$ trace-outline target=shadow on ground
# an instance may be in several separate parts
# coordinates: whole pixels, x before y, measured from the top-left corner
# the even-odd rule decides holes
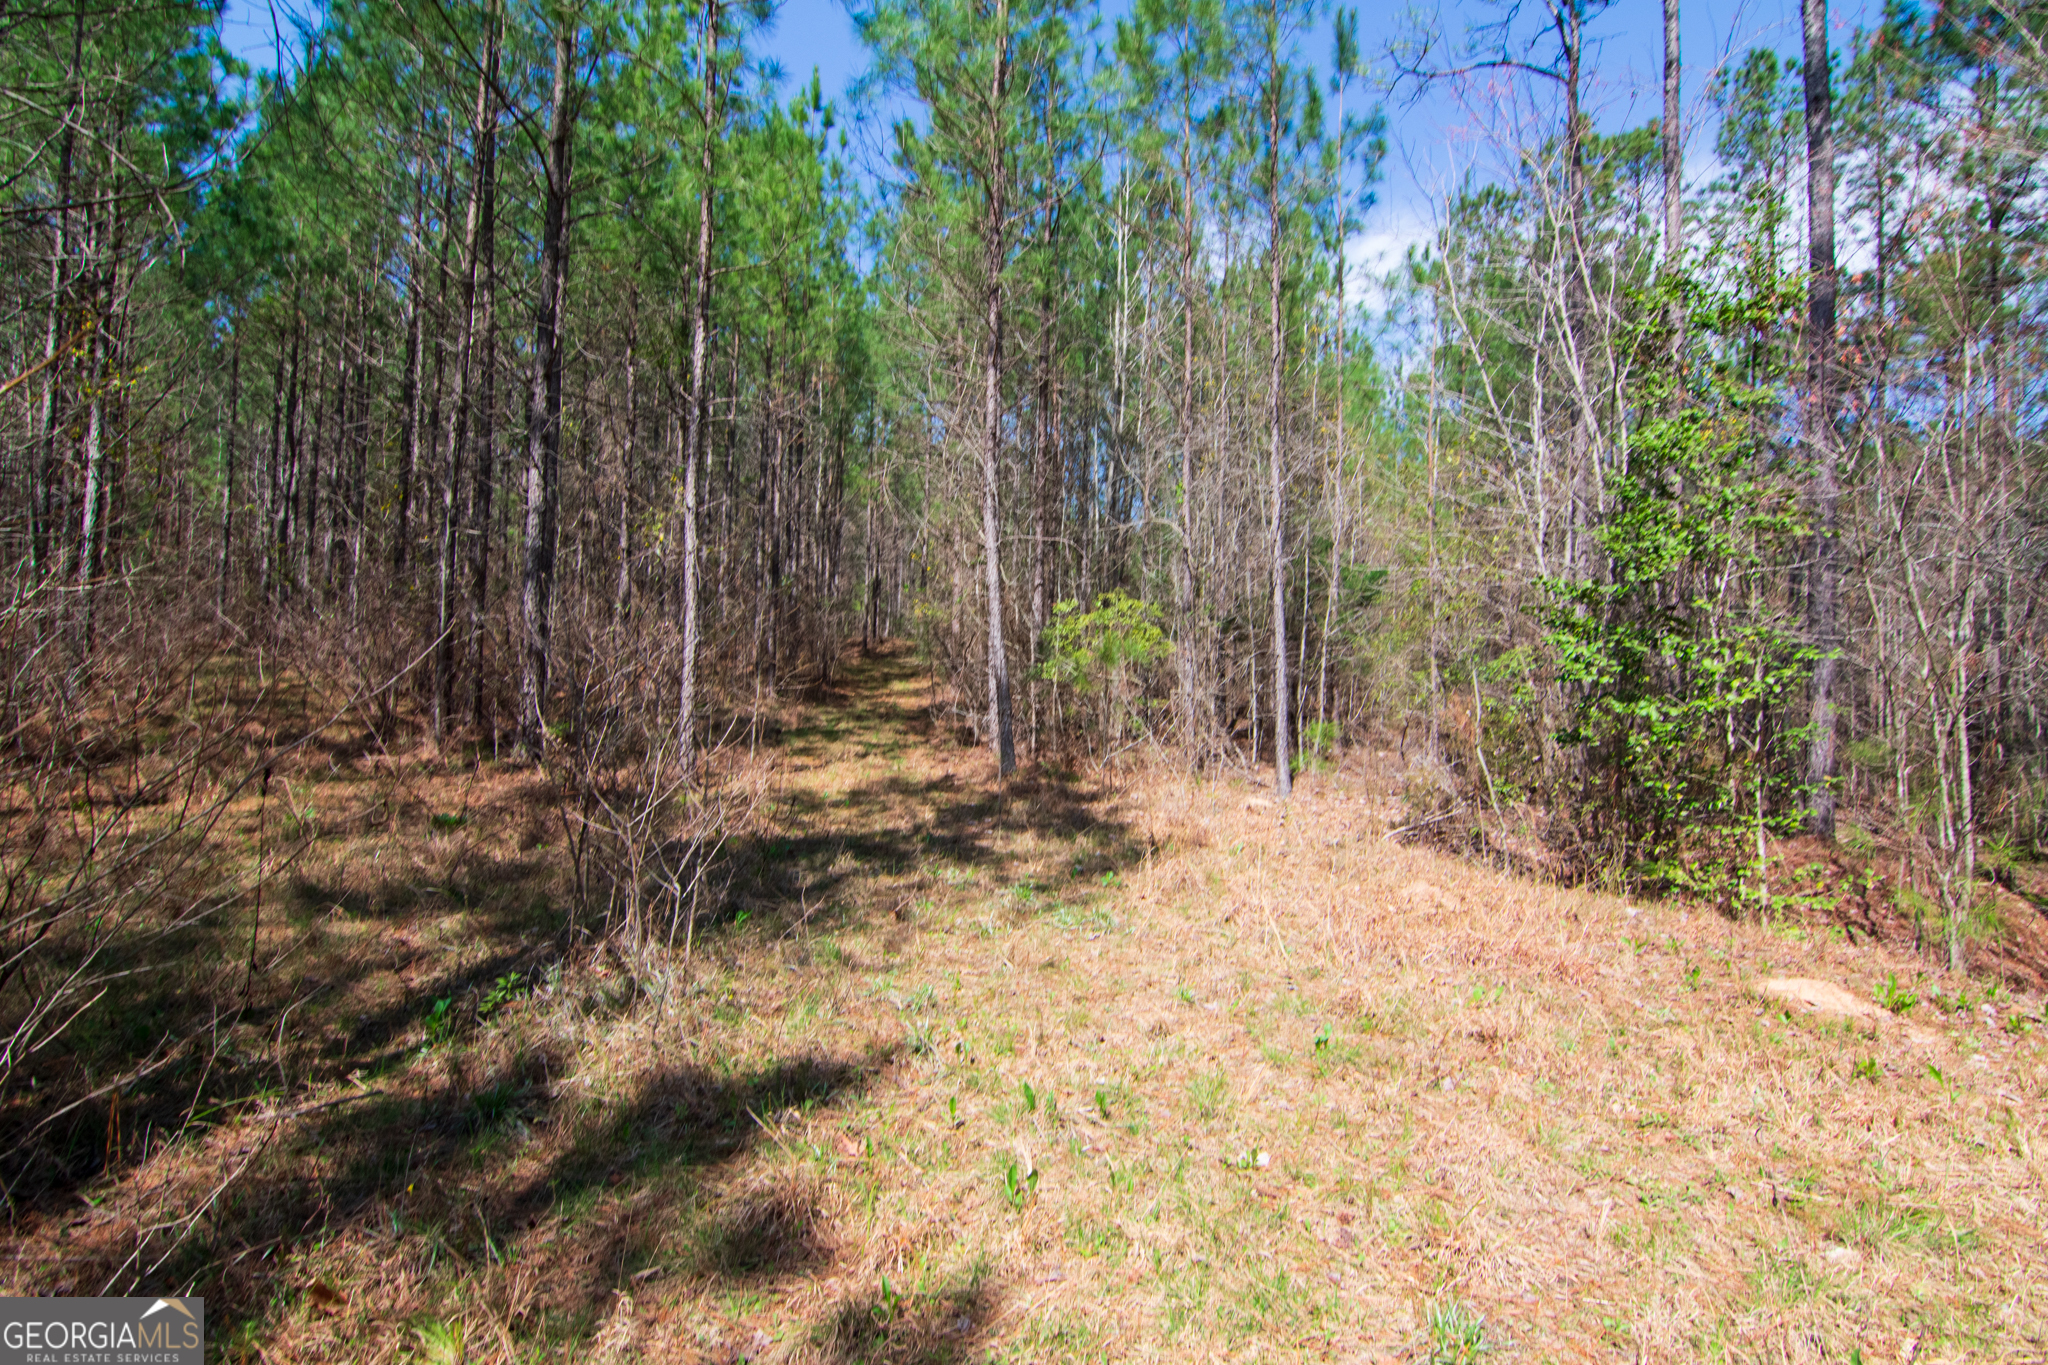
[[[520,1003],[573,951],[559,868],[543,856],[458,857],[433,886],[308,875],[283,887],[269,914],[305,942],[250,975],[247,922],[226,921],[185,946],[208,974],[142,988],[107,1020],[138,1039],[185,1038],[190,1045],[142,1083],[78,1106],[0,1160],[9,1189],[22,1292],[95,1295],[191,1286],[221,1322],[273,1330],[302,1304],[327,1248],[367,1265],[455,1266],[465,1288],[488,1284],[506,1327],[524,1336],[585,1343],[621,1291],[677,1278],[740,1287],[824,1271],[835,1255],[816,1191],[797,1183],[754,1185],[731,1169],[787,1115],[841,1104],[873,1084],[895,1054],[800,1052],[733,1073],[698,1061],[672,1038],[612,1064],[632,1078],[601,1102],[573,1074],[579,1062],[543,1029],[519,1024]],[[848,924],[897,901],[905,879],[953,872],[1042,886],[1048,860],[1081,885],[1145,856],[1130,827],[1105,814],[1107,793],[1050,777],[1018,778],[1000,793],[894,761],[851,765],[844,788],[796,787],[766,830],[727,841],[708,872],[713,908],[698,921],[698,940]],[[995,1314],[997,1294],[980,1274],[939,1289],[879,1285],[858,1291],[812,1327],[812,1343],[829,1361],[930,1365],[969,1357]],[[889,690],[915,675],[907,659],[886,657],[850,668],[828,710],[782,734],[784,753],[813,765],[909,753],[928,743],[929,715]],[[641,1003],[634,989],[580,970],[569,988],[587,995],[585,1012],[626,1013]],[[377,925],[376,952],[321,953],[326,922]],[[0,1150],[40,1116],[18,1093],[0,1106]],[[414,920],[460,921],[460,963]]]
[[[559,1081],[566,1059],[545,1049],[523,1050],[471,1075],[451,1056],[446,1079],[421,1095],[376,1091],[270,1124],[249,1123],[247,1163],[189,1235],[166,1229],[134,1248],[101,1245],[75,1261],[54,1293],[143,1292],[143,1285],[193,1284],[221,1323],[250,1318],[301,1287],[281,1275],[294,1250],[334,1242],[377,1244],[422,1239],[443,1255],[481,1269],[515,1256],[546,1270],[527,1309],[590,1322],[615,1291],[652,1266],[741,1282],[814,1266],[830,1253],[818,1236],[814,1207],[800,1192],[770,1192],[704,1219],[684,1216],[704,1178],[763,1140],[764,1117],[831,1105],[864,1088],[893,1058],[886,1049],[858,1056],[798,1055],[740,1075],[719,1075],[693,1064],[664,1064],[644,1074],[620,1103],[592,1106]]]

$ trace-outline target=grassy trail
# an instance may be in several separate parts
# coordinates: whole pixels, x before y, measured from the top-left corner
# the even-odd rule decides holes
[[[333,951],[381,967],[391,1039],[97,1188],[96,1214],[17,1253],[111,1259],[162,1210],[220,1194],[184,1252],[243,1325],[221,1354],[235,1360],[823,1362],[1309,1360],[2041,1360],[2048,1347],[2048,1066],[2035,1002],[1929,978],[1909,1014],[1850,1024],[1786,1013],[1755,994],[1769,975],[1828,978],[1869,999],[1888,975],[1915,982],[1916,963],[1790,926],[1769,928],[1515,880],[1383,839],[1394,811],[1383,787],[1358,774],[1306,775],[1285,809],[1245,782],[1139,774],[1114,787],[1039,775],[996,789],[987,756],[931,735],[922,677],[903,654],[860,662],[731,781],[758,793],[754,819],[729,844],[730,896],[693,937],[687,970],[636,976],[604,960],[488,997],[447,983],[490,980],[562,888],[561,854],[517,820],[517,778],[505,777],[461,850],[416,827],[335,841],[322,894],[359,884]],[[408,976],[393,943],[434,954],[438,975]],[[347,1001],[308,1016],[348,1038]],[[458,998],[457,1023],[435,1023],[434,999]]]

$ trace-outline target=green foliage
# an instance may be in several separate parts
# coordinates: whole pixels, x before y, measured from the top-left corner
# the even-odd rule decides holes
[[[429,1048],[448,1041],[454,1033],[456,1021],[453,1011],[453,997],[440,997],[434,1001],[424,1021],[424,1046]]]
[[[506,973],[493,981],[483,994],[477,1006],[477,1014],[480,1019],[487,1018],[508,1004],[527,995],[527,986],[523,977],[516,973]]]
[[[1341,729],[1335,722],[1326,720],[1305,723],[1302,727],[1298,751],[1291,757],[1295,771],[1320,770],[1329,767]]]
[[[1001,1187],[1005,1203],[1015,1212],[1020,1212],[1036,1193],[1039,1181],[1039,1173],[1035,1167],[1011,1157],[1005,1163],[1002,1170]]]
[[[1647,375],[1638,390],[1642,417],[1629,437],[1626,468],[1610,476],[1610,511],[1594,533],[1606,563],[1600,572],[1547,579],[1549,638],[1572,709],[1559,741],[1583,747],[1588,761],[1580,815],[1633,864],[1677,882],[1676,861],[1740,827],[1781,824],[1794,803],[1791,756],[1799,735],[1784,726],[1788,706],[1801,692],[1815,655],[1799,642],[1768,582],[1804,529],[1787,474],[1771,443],[1779,413],[1777,392],[1738,377],[1732,358],[1777,314],[1775,299],[1720,295],[1680,282],[1647,297],[1632,341]],[[1671,304],[1682,304],[1693,322],[1690,346],[1674,354],[1664,322]]]
[[[1902,1014],[1912,1010],[1919,1002],[1919,996],[1915,991],[1899,982],[1895,973],[1887,973],[1886,979],[1877,989],[1875,997],[1878,1003],[1891,1013]]]
[[[1059,602],[1041,639],[1037,677],[1099,699],[1097,719],[1106,748],[1122,742],[1144,726],[1139,699],[1143,672],[1164,660],[1174,650],[1156,607],[1117,590],[1101,594],[1087,611],[1072,599]]]
[[[1427,1322],[1430,1339],[1428,1353],[1425,1358],[1429,1365],[1477,1365],[1492,1349],[1485,1332],[1484,1321],[1478,1313],[1454,1297],[1428,1306]]]
[[[1131,670],[1159,662],[1171,652],[1173,645],[1163,630],[1158,608],[1116,590],[1098,596],[1093,608],[1084,612],[1074,599],[1058,602],[1042,640],[1041,678],[1087,691],[1107,690]]]

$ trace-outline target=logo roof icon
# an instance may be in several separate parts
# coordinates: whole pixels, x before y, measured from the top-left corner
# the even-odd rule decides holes
[[[193,1312],[177,1298],[158,1298],[141,1316],[146,1318],[166,1309],[173,1310],[196,1322]]]

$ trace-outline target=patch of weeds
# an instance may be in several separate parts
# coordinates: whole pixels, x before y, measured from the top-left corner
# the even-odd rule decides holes
[[[1958,1225],[1939,1209],[1908,1203],[1893,1204],[1880,1195],[1855,1201],[1844,1208],[1835,1220],[1835,1236],[1844,1243],[1878,1251],[1889,1245],[1913,1247],[1937,1255],[1968,1254],[1981,1245],[1982,1237],[1975,1230]]]
[[[435,831],[447,832],[463,828],[468,824],[467,814],[447,812],[437,812],[430,817],[430,825]]]
[[[1002,1359],[1029,1365],[1048,1360],[1090,1360],[1107,1358],[1101,1334],[1087,1323],[1072,1315],[1063,1315],[1031,1321]]]
[[[1027,1161],[1012,1157],[1006,1160],[1002,1169],[1000,1187],[1005,1202],[1013,1212],[1021,1212],[1037,1191],[1040,1175],[1036,1167]]]
[[[1212,1272],[1205,1260],[1199,1260],[1173,1272],[1164,1271],[1160,1254],[1154,1251],[1154,1270],[1164,1282],[1164,1289],[1161,1322],[1166,1339],[1170,1342],[1203,1319],[1212,1281]]]
[[[1187,1084],[1187,1095],[1190,1106],[1198,1117],[1211,1120],[1220,1116],[1226,1104],[1228,1092],[1228,1077],[1222,1069],[1196,1075]]]
[[[452,997],[441,997],[434,1001],[425,1018],[423,1049],[428,1049],[446,1042],[453,1036],[456,1024]]]
[[[1430,1341],[1427,1355],[1423,1358],[1429,1365],[1474,1365],[1494,1349],[1487,1338],[1483,1317],[1455,1297],[1448,1297],[1428,1305],[1426,1319]]]
[[[1307,1286],[1292,1279],[1285,1270],[1276,1267],[1268,1273],[1252,1272],[1242,1290],[1236,1311],[1228,1314],[1230,1326],[1240,1335],[1255,1341],[1296,1335],[1290,1329],[1311,1322],[1318,1317],[1317,1306],[1307,1291]]]
[[[412,1328],[414,1352],[412,1357],[421,1365],[463,1365],[467,1358],[465,1328],[460,1320],[429,1320],[417,1323]]]
[[[1077,907],[1059,903],[1052,914],[1052,921],[1058,928],[1103,933],[1114,929],[1116,921],[1108,911],[1093,906]]]
[[[1878,988],[1875,994],[1876,1002],[1890,1012],[1896,1014],[1907,1013],[1919,1003],[1919,995],[1909,987],[1900,984],[1895,973],[1887,973],[1886,980]]]
[[[1829,1302],[1846,1305],[1848,1301],[1843,1289],[1809,1267],[1804,1258],[1788,1254],[1773,1253],[1767,1256],[1764,1265],[1749,1274],[1752,1287],[1778,1304],[1788,1307],[1819,1302]]]
[[[474,1127],[485,1130],[494,1129],[515,1113],[515,1105],[519,1087],[508,1077],[485,1090],[474,1093],[471,1097]]]
[[[528,985],[519,973],[506,973],[493,981],[483,994],[477,1006],[478,1019],[486,1019],[504,1006],[524,997],[528,992]]]
[[[1128,1238],[1119,1225],[1108,1219],[1071,1215],[1066,1222],[1065,1235],[1067,1244],[1084,1257],[1094,1258],[1120,1253],[1128,1244]]]
[[[1875,1057],[1866,1056],[1855,1063],[1852,1069],[1852,1078],[1867,1081],[1873,1084],[1879,1083],[1883,1078],[1883,1071]]]
[[[1930,992],[1929,1000],[1937,1009],[1949,1014],[1965,1014],[1974,1007],[1974,1002],[1969,991],[1966,987],[1952,996],[1937,989]]]

